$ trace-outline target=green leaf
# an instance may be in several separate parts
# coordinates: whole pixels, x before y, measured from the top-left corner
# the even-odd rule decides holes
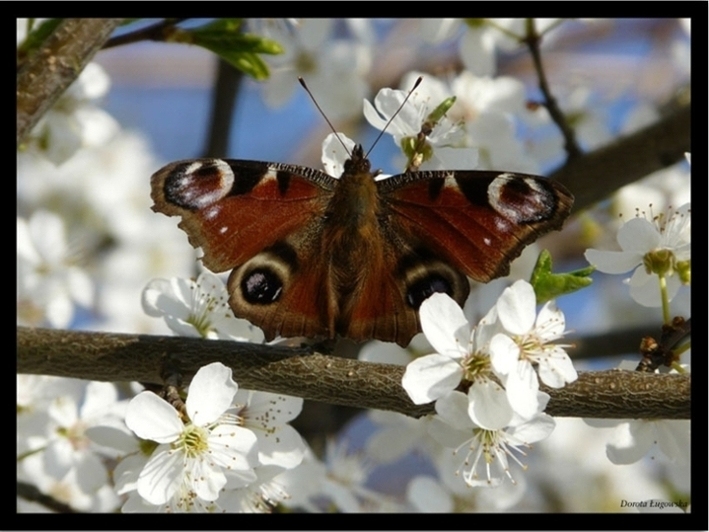
[[[243,23],[243,19],[219,19],[198,28],[190,29],[177,29],[170,37],[170,41],[197,45],[209,50],[216,54],[236,68],[258,80],[268,79],[269,74],[268,65],[256,54],[281,54],[284,50],[281,45],[275,41],[257,35],[240,33]]]
[[[44,41],[55,29],[62,21],[62,18],[54,18],[43,21],[39,26],[32,28],[28,35],[18,48],[18,57],[24,57],[36,49],[39,48]]]
[[[260,81],[268,79],[270,72],[267,63],[256,54],[246,52],[242,53],[231,53],[228,58],[221,54],[219,55],[226,60],[236,68],[255,79]]]
[[[590,285],[593,281],[589,276],[596,269],[591,266],[570,272],[564,273],[552,273],[552,261],[550,253],[544,249],[540,254],[531,277],[530,282],[534,288],[538,305],[562,295],[574,292]]]

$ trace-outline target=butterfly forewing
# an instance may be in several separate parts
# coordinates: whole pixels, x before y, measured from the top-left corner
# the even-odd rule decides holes
[[[203,263],[211,270],[219,272],[239,266],[264,249],[278,242],[314,221],[324,211],[336,181],[328,175],[309,168],[266,162],[212,159],[177,161],[165,167],[152,176],[153,210],[169,215],[178,215],[183,218],[179,225],[187,234],[192,245],[204,249]]]
[[[377,182],[394,225],[399,226],[401,232],[409,234],[460,270],[477,281],[485,282],[508,273],[510,262],[520,254],[524,247],[549,231],[560,228],[570,211],[573,201],[571,196],[563,186],[541,177],[521,174],[480,171],[435,171],[403,174]]]

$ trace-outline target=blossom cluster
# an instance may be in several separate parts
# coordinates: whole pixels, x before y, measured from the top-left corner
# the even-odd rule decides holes
[[[554,420],[543,412],[549,396],[539,390],[539,381],[557,389],[576,379],[578,375],[562,345],[553,343],[564,335],[565,324],[563,313],[551,302],[546,303],[537,316],[535,290],[525,281],[518,281],[503,292],[497,303],[478,324],[472,327],[461,308],[446,294],[435,294],[423,303],[420,310],[422,330],[437,353],[417,358],[408,365],[401,383],[415,404],[435,402],[438,423],[432,426],[431,434],[444,445],[456,449],[463,477],[469,486],[498,485],[504,475],[511,479],[508,456],[519,462],[514,452],[523,452],[522,448],[547,437],[554,428]],[[458,390],[462,384],[467,393]]]

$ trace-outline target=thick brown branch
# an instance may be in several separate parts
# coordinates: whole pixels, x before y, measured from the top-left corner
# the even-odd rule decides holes
[[[29,57],[18,73],[17,80],[17,146],[19,147],[36,123],[75,79],[119,24],[122,19],[67,19],[62,21],[39,49]]]
[[[235,380],[245,388],[281,393],[339,405],[390,410],[417,417],[434,412],[431,405],[413,405],[400,384],[404,369],[400,366],[370,363],[318,354],[307,348],[291,348],[175,337],[97,333],[18,327],[18,372],[79,378],[102,381],[136,381],[161,383],[166,368],[178,368],[186,384],[201,366],[217,360],[232,368]],[[553,415],[613,418],[649,418],[688,419],[690,415],[690,375],[661,375],[613,370],[581,374],[577,381],[559,390],[542,388],[552,396],[546,412]]]
[[[575,199],[574,210],[578,211],[587,208],[604,199],[620,188],[657,171],[683,160],[684,153],[690,151],[690,125],[691,105],[685,104],[680,106],[653,124],[634,133],[617,139],[609,144],[570,160],[549,176],[565,185],[573,192]]]

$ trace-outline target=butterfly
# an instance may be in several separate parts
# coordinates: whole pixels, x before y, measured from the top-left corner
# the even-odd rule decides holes
[[[551,230],[560,229],[572,207],[573,197],[564,186],[538,176],[494,171],[416,171],[377,180],[360,144],[354,148],[339,179],[312,168],[280,163],[209,158],[175,161],[156,172],[151,178],[153,210],[169,216],[178,216],[192,246],[203,248],[203,265],[215,272],[231,270],[228,281],[229,305],[237,317],[244,318],[263,329],[266,338],[299,336],[333,338],[338,335],[358,341],[376,339],[406,345],[420,329],[418,308],[433,292],[446,292],[462,307],[470,291],[469,277],[481,283],[508,274],[510,262],[520,254],[524,247]]]

